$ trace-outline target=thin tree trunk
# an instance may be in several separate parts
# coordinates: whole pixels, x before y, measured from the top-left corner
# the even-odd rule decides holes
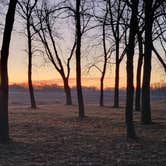
[[[126,115],[126,120],[127,134],[127,138],[130,138],[135,139],[136,137],[136,135],[133,122],[133,97],[134,93],[133,76],[133,60],[135,44],[135,38],[137,30],[136,31],[135,25],[137,25],[137,20],[138,8],[138,4],[139,0],[132,0],[132,13],[130,23],[129,41],[127,51],[127,90],[126,107],[125,113]]]
[[[115,33],[116,31],[116,38],[115,36],[116,43],[115,41],[116,45],[116,60],[115,64],[116,62],[115,69],[115,83],[114,98],[114,106],[115,108],[119,108],[119,69],[120,65],[119,56],[119,48],[120,40],[119,35],[120,31],[119,33],[120,18],[119,13],[121,1],[119,1],[117,17],[116,29]]]
[[[30,24],[31,23],[27,22],[27,26],[28,42],[28,80],[29,92],[30,96],[31,106],[32,109],[36,109],[36,104],[34,95],[34,91],[32,81],[32,44],[31,35],[30,28]]]
[[[119,60],[119,44],[116,48],[116,55],[117,53],[116,57],[116,61],[115,72],[115,83],[114,98],[114,107],[117,108],[119,107],[119,69],[120,65]]]
[[[104,79],[106,71],[107,61],[107,54],[106,41],[105,26],[108,12],[108,10],[105,15],[104,21],[103,24],[103,35],[102,33],[103,37],[103,40],[102,38],[103,43],[104,57],[104,62],[102,74],[100,80],[100,98],[99,105],[102,106],[104,105],[104,89],[103,91],[104,87]]]
[[[104,104],[103,100],[104,101],[103,89],[103,86],[104,82],[103,84],[104,77],[101,77],[100,82],[100,106],[102,107]]]
[[[68,79],[65,78],[64,81],[64,89],[66,97],[66,105],[72,105],[72,99],[71,94],[71,90],[69,86]]]
[[[141,34],[138,34],[138,38],[139,52],[139,56],[137,68],[136,83],[136,88],[135,103],[135,109],[136,111],[140,111],[141,105],[140,100],[141,100],[140,96],[141,98],[141,74],[143,59],[143,44]]]
[[[17,0],[10,0],[9,7],[7,12],[5,25],[3,37],[1,53],[0,66],[0,76],[1,80],[0,85],[0,141],[1,143],[8,142],[9,140],[9,131],[8,112],[8,70],[7,65],[9,53],[9,48],[11,36],[12,31],[14,22],[15,11],[16,7]]]
[[[152,47],[152,32],[153,18],[153,14],[152,7],[153,1],[145,0],[145,49],[144,54],[145,52],[144,59],[144,63],[143,76],[142,93],[142,113],[141,120],[143,124],[149,124],[152,122],[151,117],[151,113],[150,96],[150,88],[151,70],[151,65]]]
[[[76,21],[76,45],[77,43],[76,50],[76,78],[77,92],[78,100],[79,114],[79,118],[82,119],[83,119],[85,115],[84,114],[84,104],[82,91],[81,80],[81,35],[82,37],[81,30],[80,13],[80,6],[81,0],[76,0],[76,19],[75,17]]]

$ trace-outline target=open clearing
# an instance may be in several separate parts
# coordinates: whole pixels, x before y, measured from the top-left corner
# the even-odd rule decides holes
[[[83,166],[92,165],[96,166],[101,165],[132,165],[166,166],[166,160],[166,101],[159,101],[154,103],[153,104],[152,116],[154,124],[145,126],[140,123],[140,112],[134,112],[134,119],[136,127],[136,132],[140,139],[136,142],[131,141],[127,142],[125,135],[124,108],[116,109],[109,107],[104,107],[102,108],[92,104],[86,106],[86,113],[87,117],[82,121],[77,120],[77,106],[67,106],[60,104],[40,105],[38,110],[34,110],[28,109],[27,106],[22,106],[15,104],[9,106],[10,130],[11,136],[13,140],[9,145],[0,145],[0,166],[52,166],[56,165],[59,166],[64,165],[68,166],[73,165],[78,165]]]

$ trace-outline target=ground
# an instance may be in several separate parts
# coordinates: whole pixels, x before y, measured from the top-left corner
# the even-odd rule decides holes
[[[154,124],[145,126],[140,123],[140,112],[134,112],[134,118],[136,131],[139,138],[136,142],[126,140],[126,135],[124,119],[124,107],[117,109],[112,108],[107,106],[102,108],[94,104],[86,105],[86,116],[85,120],[81,121],[77,118],[78,114],[76,105],[70,106],[66,106],[63,104],[58,104],[39,105],[38,110],[31,110],[26,105],[22,106],[15,104],[9,106],[10,131],[12,142],[7,145],[0,145],[0,166],[71,166],[86,166],[90,165],[95,166],[108,166],[115,165],[123,166],[128,165],[135,166],[133,165],[148,166],[166,166],[166,103],[165,101],[159,101],[153,103],[152,115]]]

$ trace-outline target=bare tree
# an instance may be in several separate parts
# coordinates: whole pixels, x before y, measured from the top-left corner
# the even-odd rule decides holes
[[[43,1],[39,9],[39,6],[36,10],[36,20],[32,22],[34,23],[32,25],[34,30],[38,35],[39,38],[43,45],[47,56],[49,61],[51,62],[55,69],[59,73],[62,78],[64,85],[64,89],[66,97],[66,103],[67,105],[71,105],[72,104],[71,91],[69,84],[69,78],[71,69],[70,66],[71,59],[74,53],[74,51],[76,47],[76,41],[74,40],[70,53],[65,64],[63,62],[64,59],[63,58],[60,51],[58,51],[57,40],[56,41],[57,36],[55,35],[56,33],[56,27],[55,23],[58,18],[59,14],[64,7],[62,9],[59,5],[61,4],[59,4],[56,6],[49,6],[47,2],[48,1]],[[66,70],[65,68],[66,66]]]
[[[140,8],[139,19],[140,17],[139,22],[140,24],[138,28],[137,37],[138,42],[139,54],[137,70],[136,83],[135,106],[135,110],[139,111],[141,108],[141,101],[140,103],[141,95],[141,74],[143,62],[144,52],[144,43],[145,45],[144,38],[145,26],[144,9],[144,4],[145,3],[141,2]],[[166,72],[166,64],[155,47],[154,44],[157,41],[161,41],[161,46],[164,48],[163,46],[164,36],[164,32],[166,31],[164,19],[162,19],[160,18],[165,16],[165,11],[159,10],[157,11],[154,17],[154,21],[155,25],[153,32],[153,36],[152,43],[153,41],[152,49],[156,56],[159,61],[163,67]],[[160,40],[162,40],[163,38],[163,41]]]
[[[143,59],[144,55],[143,46],[143,35],[142,37],[144,30],[144,23],[141,22],[141,19],[139,19],[137,30],[137,36],[138,46],[139,54],[137,67],[136,78],[136,85],[135,100],[135,109],[136,111],[140,111],[141,107],[141,101],[140,103],[141,95],[141,75],[142,71]],[[141,11],[141,17],[142,15],[143,11],[142,13]],[[143,28],[142,26],[143,23]],[[140,26],[139,24],[140,22]]]
[[[131,7],[131,16],[130,23],[129,36],[127,50],[127,87],[126,110],[125,109],[126,115],[126,119],[127,133],[127,137],[130,138],[135,139],[136,137],[136,135],[133,122],[133,101],[134,93],[133,76],[133,61],[135,45],[135,37],[137,32],[137,28],[135,28],[138,22],[138,17],[137,19],[138,13],[138,8],[139,0],[131,0],[131,2],[129,2],[128,0],[126,1],[129,7]]]
[[[76,85],[78,102],[79,116],[80,119],[82,120],[85,116],[84,109],[84,105],[82,89],[81,78],[81,55],[82,41],[82,37],[85,33],[94,28],[95,27],[88,27],[89,23],[91,20],[92,15],[88,13],[90,11],[91,7],[91,2],[93,5],[93,2],[86,0],[75,0],[74,2],[72,1],[68,1],[67,0],[68,4],[65,8],[69,9],[73,14],[75,22],[75,31],[76,47],[75,51],[76,57]]]
[[[108,10],[106,10],[106,11],[103,23],[102,29],[103,31],[102,35],[103,39],[102,37],[103,44],[104,60],[103,68],[101,72],[100,85],[100,103],[99,101],[100,106],[103,106],[104,104],[104,91],[103,93],[104,85],[104,78],[105,78],[107,63],[109,58],[108,54],[109,55],[111,54],[113,50],[109,49],[110,50],[107,50],[106,41],[106,28],[105,30],[107,16],[108,14]]]
[[[31,27],[32,21],[32,14],[34,9],[36,5],[38,0],[33,1],[31,0],[20,0],[22,1],[18,1],[18,2],[20,9],[18,11],[21,16],[26,22],[26,29],[27,33],[26,33],[28,49],[28,80],[29,92],[30,96],[31,106],[32,109],[36,109],[36,103],[34,94],[34,90],[32,80],[32,59],[33,55],[32,42],[34,34],[32,31],[32,25]]]
[[[122,0],[115,1],[109,0],[108,1],[108,6],[110,17],[110,21],[112,33],[115,40],[116,50],[115,48],[116,53],[115,58],[115,81],[114,98],[114,107],[118,108],[119,106],[119,80],[120,64],[123,58],[120,58],[124,56],[120,56],[120,43],[125,34],[126,28],[128,26],[125,26],[125,28],[122,28],[122,23],[121,25],[123,15],[125,11],[126,5],[126,3]],[[121,54],[124,55],[124,53]],[[124,52],[123,50],[122,52]]]
[[[162,0],[151,0],[153,1],[144,0],[145,12],[145,37],[144,60],[143,76],[142,91],[142,109],[141,120],[143,124],[150,124],[152,121],[151,117],[151,113],[150,94],[150,89],[151,71],[151,65],[152,53],[153,45],[152,41],[153,41],[152,37],[153,33],[153,27],[155,15],[159,8],[163,3],[166,3]]]
[[[1,80],[0,85],[0,141],[1,143],[10,141],[9,140],[9,133],[8,114],[8,69],[7,64],[8,62],[9,50],[11,35],[13,27],[14,22],[15,12],[17,1],[18,0],[10,0],[8,10],[6,16],[5,26],[4,29],[2,45],[1,51],[0,68],[0,76]]]
[[[92,68],[96,68],[101,74],[100,81],[100,93],[99,104],[100,106],[104,106],[104,80],[106,72],[108,62],[111,57],[112,53],[115,51],[114,46],[115,45],[111,43],[107,44],[107,28],[106,30],[107,25],[108,13],[108,9],[106,9],[104,15],[105,16],[100,18],[96,16],[94,16],[98,19],[99,25],[97,26],[102,27],[102,35],[99,34],[99,31],[97,35],[95,35],[95,43],[96,41],[96,37],[102,38],[102,42],[100,41],[96,44],[97,46],[102,45],[103,49],[103,52],[101,56],[99,56],[99,60],[97,57],[98,60],[93,60],[93,63],[88,64],[88,73]],[[102,61],[102,66],[103,67],[99,67],[98,63],[100,63],[100,65]],[[109,45],[109,48],[107,48],[107,45]]]
[[[137,68],[136,81],[136,86],[135,101],[135,109],[136,111],[140,111],[141,105],[140,101],[141,93],[141,75],[143,60],[143,55],[144,57],[143,50],[142,38],[140,35],[138,38],[139,42],[138,40],[139,45],[138,43],[139,47],[139,55]]]
[[[76,31],[76,80],[77,92],[78,100],[79,114],[79,118],[82,119],[83,119],[85,115],[84,110],[84,104],[82,91],[81,78],[81,41],[82,37],[81,28],[81,17],[80,10],[81,4],[81,0],[76,0],[76,8],[75,15]]]

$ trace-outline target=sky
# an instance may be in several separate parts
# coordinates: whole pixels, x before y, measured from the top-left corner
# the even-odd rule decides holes
[[[24,31],[23,22],[20,23],[20,19],[17,15],[12,35],[10,47],[10,53],[8,65],[9,69],[9,80],[10,84],[27,82],[27,70],[28,58],[25,49],[27,48],[27,44],[25,36],[22,32]],[[92,86],[99,87],[100,77],[101,73],[95,69],[93,69],[87,74],[87,64],[95,60],[97,56],[101,55],[103,51],[101,47],[90,50],[92,51],[87,50],[88,46],[91,41],[89,39],[82,42],[83,47],[82,52],[82,76],[83,86]],[[33,69],[32,78],[34,82],[39,81],[43,82],[47,80],[54,81],[58,84],[62,85],[61,78],[59,74],[56,71],[52,64],[46,62],[42,55],[35,55],[33,58]],[[155,56],[153,55],[152,67],[152,71],[151,82],[152,84],[160,82],[161,83],[166,83],[166,76],[162,67]],[[73,25],[69,25],[69,21],[64,24],[58,24],[60,30],[63,25],[63,31],[64,37],[60,41],[59,46],[60,44],[61,49],[65,50],[64,53],[66,55],[67,50],[71,47],[73,34],[71,31]],[[110,88],[114,87],[114,75],[115,65],[111,63],[107,69],[105,81],[105,87]],[[125,57],[121,64],[120,69],[120,87],[126,87],[126,59]],[[71,77],[70,75],[71,81],[70,80],[71,87],[75,85],[75,72],[76,74],[75,67],[75,57],[73,57],[71,64],[72,68],[71,69]],[[139,57],[135,53],[134,62],[134,81],[136,74],[137,58]],[[2,41],[2,32],[0,36],[0,41]],[[1,22],[3,21],[5,20],[1,20]]]
[[[13,32],[12,37],[10,48],[10,53],[8,65],[9,69],[9,80],[10,84],[17,83],[26,83],[27,81],[27,69],[28,59],[25,51],[26,45],[26,41],[23,35],[16,32]],[[61,77],[60,76],[55,69],[52,64],[49,63],[45,63],[42,56],[35,56],[33,59],[33,72],[32,77],[35,84],[36,81],[40,81],[44,83],[45,83],[50,80],[50,84],[52,82],[59,84],[57,85],[62,85]],[[100,75],[101,75],[99,71],[95,69],[92,69],[88,74],[86,70],[86,65],[82,65],[82,84],[85,86],[94,86],[99,88]],[[154,55],[153,61],[151,83],[154,84],[154,83],[161,82],[161,83],[166,82],[166,77],[164,73],[164,71],[162,67]],[[114,75],[115,65],[113,64],[108,66],[107,72],[105,80],[105,88],[110,88],[114,87]],[[120,67],[120,87],[125,87],[126,85],[126,59],[124,59]],[[75,70],[73,66],[75,66],[75,64],[74,59],[72,63],[71,78],[70,85],[73,86],[75,85]],[[138,56],[136,54],[134,64],[135,69],[134,76],[136,75],[136,71],[137,61]],[[82,64],[87,64],[88,62],[87,58],[84,58],[85,55],[83,55],[82,62]]]
[[[27,82],[27,68],[28,60],[27,55],[25,51],[26,47],[26,41],[25,37],[21,34],[15,31],[13,31],[12,36],[10,47],[10,53],[8,65],[9,69],[9,80],[10,84],[17,83]],[[54,80],[58,84],[62,85],[62,82],[60,83],[61,78],[51,63],[45,62],[42,56],[34,56],[33,61],[33,70],[32,79],[35,81]],[[86,68],[87,70],[86,64],[90,62],[89,61],[86,57],[86,55],[82,55],[82,77],[83,85],[86,86],[93,86],[92,82],[95,77],[95,85],[96,87],[100,80],[100,75],[101,75],[99,71],[95,69],[92,69],[88,74]],[[162,82],[166,82],[166,77],[164,73],[164,71],[162,67],[155,56],[156,55],[153,55],[152,68],[152,72],[151,83],[153,84],[159,82],[164,83]],[[114,86],[114,75],[115,65],[113,64],[108,66],[107,72],[105,80],[105,87],[109,88]],[[124,59],[120,67],[120,87],[125,87],[126,85],[126,59]],[[72,61],[71,80],[75,77],[75,68],[75,64],[74,60]],[[135,69],[134,76],[136,75],[136,71],[137,61],[138,56],[136,54],[134,64]],[[70,81],[72,86],[74,85],[74,81]],[[86,54],[84,50],[83,52],[85,54]]]

